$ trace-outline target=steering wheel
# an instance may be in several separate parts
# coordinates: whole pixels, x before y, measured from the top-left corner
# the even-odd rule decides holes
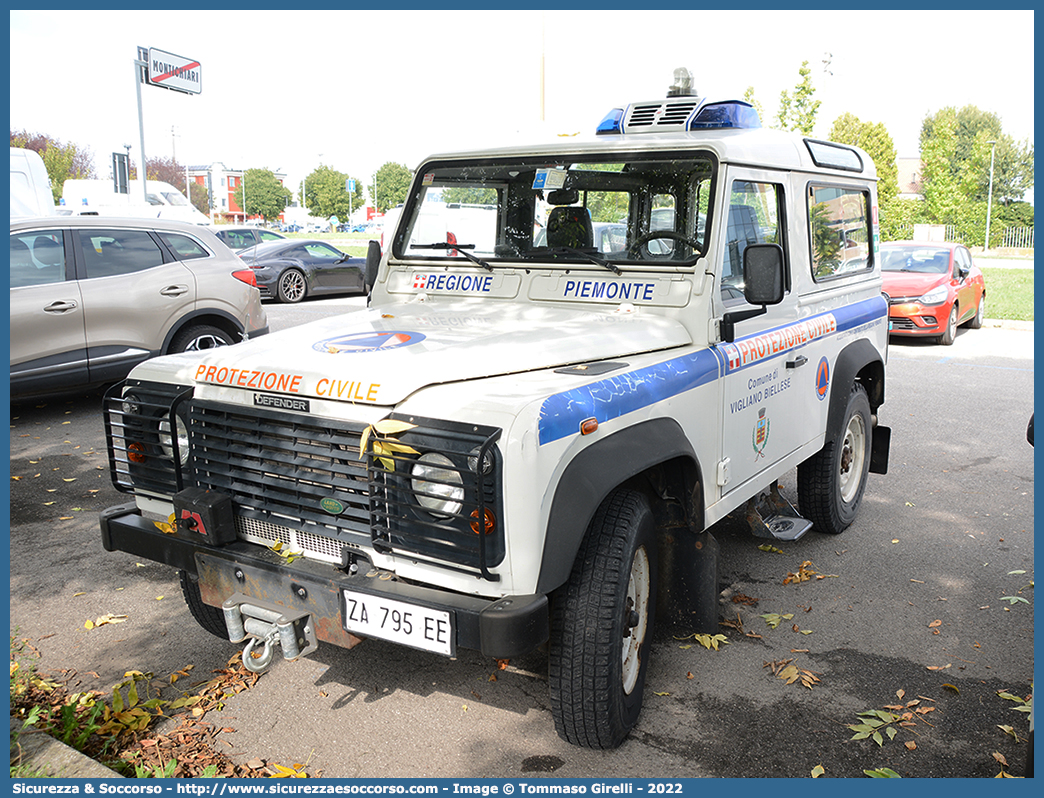
[[[651,231],[638,237],[628,248],[628,255],[634,257],[638,255],[640,248],[653,240],[664,238],[686,244],[695,251],[698,250],[698,244],[684,235],[673,231],[665,230]]]

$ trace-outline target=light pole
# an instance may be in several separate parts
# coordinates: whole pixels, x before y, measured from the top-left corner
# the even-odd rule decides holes
[[[985,142],[992,145],[991,152],[990,174],[986,223],[986,235],[984,247],[984,251],[988,251],[989,247],[989,236],[991,215],[992,193],[992,189],[994,170],[994,161],[996,141],[989,141]]]

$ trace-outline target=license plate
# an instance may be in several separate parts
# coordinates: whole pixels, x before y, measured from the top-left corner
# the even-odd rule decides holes
[[[440,611],[390,599],[343,589],[344,607],[343,619],[345,629],[360,636],[377,638],[448,656],[454,656],[454,639],[451,614],[447,611]]]

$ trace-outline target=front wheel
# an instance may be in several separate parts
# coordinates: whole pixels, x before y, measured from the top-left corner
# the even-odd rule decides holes
[[[305,298],[307,291],[306,281],[304,276],[298,269],[289,269],[279,277],[277,288],[277,296],[280,302],[285,303],[296,303],[301,301]]]
[[[549,682],[552,712],[558,736],[570,743],[588,748],[607,749],[618,747],[636,723],[641,708],[656,600],[657,558],[652,512],[643,494],[621,488],[610,495],[599,508],[587,530],[568,582],[555,594],[552,611],[549,662]]]
[[[938,339],[939,343],[946,346],[950,346],[954,343],[957,329],[958,313],[958,308],[955,302],[951,310],[947,323],[945,331]]]
[[[229,640],[223,612],[220,608],[213,607],[203,602],[198,584],[192,580],[185,571],[179,571],[182,593],[191,615],[204,630],[227,641]]]
[[[854,382],[849,396],[839,438],[827,442],[820,451],[798,466],[798,496],[802,515],[812,521],[816,530],[831,534],[838,534],[845,530],[855,519],[865,491],[869,470],[872,431],[870,406],[864,386]]]

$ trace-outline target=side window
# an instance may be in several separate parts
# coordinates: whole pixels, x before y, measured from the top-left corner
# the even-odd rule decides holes
[[[283,238],[276,234],[269,231],[264,230],[259,232],[259,234],[261,241],[283,240]]]
[[[64,282],[66,277],[65,254],[62,231],[58,230],[45,230],[10,235],[10,287],[15,288]]]
[[[210,253],[198,242],[187,236],[173,233],[159,232],[159,236],[168,247],[174,253],[178,260],[186,260],[200,258],[209,257]]]
[[[722,299],[727,303],[742,302],[744,289],[743,254],[749,244],[775,243],[783,245],[780,228],[780,205],[783,195],[782,186],[775,184],[746,181],[735,181],[732,186],[727,220],[726,243],[723,259],[721,286]]]
[[[87,278],[95,278],[129,274],[146,270],[163,264],[163,253],[147,231],[127,230],[81,229],[78,234]]]
[[[960,246],[956,251],[954,278],[960,279],[960,270],[965,269],[970,270],[972,263],[969,251]]]
[[[809,186],[809,219],[813,277],[817,280],[871,268],[869,194],[863,190],[833,186]]]
[[[310,243],[303,246],[309,256],[315,258],[334,259],[338,259],[343,256],[343,253],[336,250],[328,245],[320,243]]]

